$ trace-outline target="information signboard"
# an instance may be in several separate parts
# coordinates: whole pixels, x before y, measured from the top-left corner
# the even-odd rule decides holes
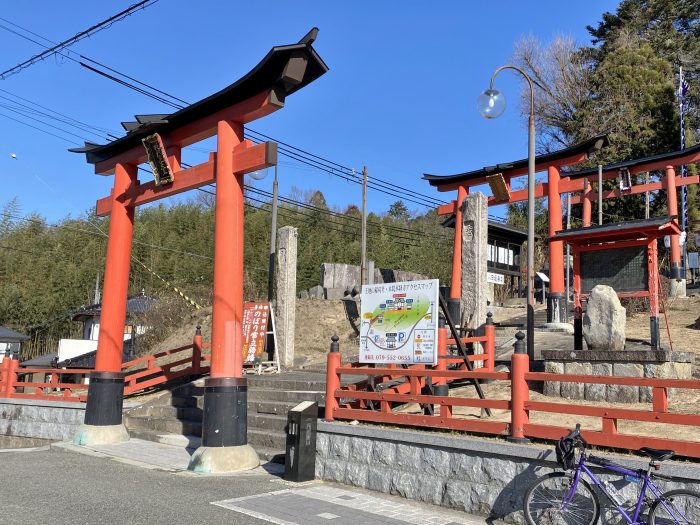
[[[505,278],[503,274],[499,274],[490,272],[487,272],[487,282],[490,283],[502,285],[505,284]]]
[[[588,293],[598,284],[611,286],[617,292],[635,292],[648,290],[647,249],[644,245],[620,248],[613,248],[605,250],[585,251],[581,253],[580,269],[581,281],[581,292]]]
[[[359,361],[365,363],[437,364],[437,333],[439,280],[427,280],[369,285],[362,286],[360,340],[360,350]]]
[[[253,363],[259,363],[261,360],[266,348],[268,319],[270,310],[270,305],[266,302],[248,303],[244,304],[243,327],[243,346],[242,351],[244,363],[248,364]]]

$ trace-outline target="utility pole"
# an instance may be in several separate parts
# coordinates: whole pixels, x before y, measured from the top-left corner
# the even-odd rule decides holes
[[[684,185],[681,189],[681,196],[680,225],[681,229],[686,235],[686,239],[682,246],[681,261],[681,265],[684,281],[686,277],[686,259],[688,236],[689,231],[688,222],[688,186]],[[679,68],[679,84],[678,93],[680,120],[680,149],[684,150],[686,146],[684,117],[685,107],[685,97],[689,86],[685,79],[681,65]],[[682,165],[680,174],[683,179],[687,176],[687,165]]]
[[[274,165],[274,172],[273,191],[272,206],[271,235],[269,259],[268,278],[268,300],[270,303],[273,299],[274,279],[276,248],[277,224],[277,212],[278,190],[278,180],[277,165]]]
[[[361,249],[361,259],[360,284],[362,287],[365,283],[367,267],[366,254],[366,243],[367,239],[366,234],[367,227],[366,198],[367,183],[368,179],[366,166],[364,165],[362,175],[363,175],[362,192],[362,216]]]
[[[94,298],[94,304],[99,304],[101,300],[101,296],[99,287],[100,273],[98,270],[96,277],[95,287]]]
[[[645,219],[649,219],[650,215],[650,192],[646,190],[645,195]],[[650,180],[650,176],[649,172],[645,172],[645,184],[648,185]]]
[[[569,310],[570,284],[570,246],[567,242],[566,247],[566,260],[565,277],[566,281],[565,286],[565,292],[566,296],[565,303],[565,320],[568,321]],[[567,193],[566,201],[567,211],[566,229],[569,230],[571,227],[571,193]]]
[[[603,202],[603,184],[602,169],[602,165],[598,165],[598,225],[603,225],[603,208],[602,210]]]

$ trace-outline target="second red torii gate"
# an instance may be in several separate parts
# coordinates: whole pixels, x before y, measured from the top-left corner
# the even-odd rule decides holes
[[[550,289],[548,297],[548,322],[563,320],[565,286],[563,260],[563,241],[552,237],[563,228],[560,194],[575,193],[581,194],[572,198],[572,203],[583,203],[583,226],[591,226],[591,203],[599,195],[591,189],[591,181],[597,177],[597,167],[570,173],[562,173],[560,168],[584,162],[590,153],[607,145],[607,136],[601,135],[559,151],[535,157],[535,172],[547,171],[547,181],[536,185],[535,198],[548,198]],[[459,300],[461,293],[461,205],[470,188],[487,183],[493,175],[502,174],[506,198],[500,198],[493,195],[488,197],[488,206],[514,203],[527,200],[527,189],[511,191],[511,179],[527,174],[527,158],[454,175],[442,176],[424,174],[424,178],[441,192],[457,190],[457,199],[438,207],[438,215],[456,214],[456,218],[453,254],[451,297]],[[700,144],[686,149],[645,158],[610,164],[603,167],[603,180],[616,179],[621,168],[628,169],[631,175],[652,171],[664,170],[666,174],[663,181],[634,186],[628,191],[613,190],[601,193],[604,199],[665,189],[668,193],[669,215],[677,215],[677,187],[700,183],[700,176],[680,177],[676,175],[675,167],[700,161]],[[671,278],[680,278],[680,252],[678,235],[671,235]]]

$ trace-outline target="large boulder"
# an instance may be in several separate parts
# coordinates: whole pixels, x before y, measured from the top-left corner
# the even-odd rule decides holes
[[[625,346],[626,309],[622,306],[616,293],[612,287],[605,285],[598,285],[593,288],[589,297],[587,311],[583,318],[583,334],[589,349],[610,350],[623,350]]]

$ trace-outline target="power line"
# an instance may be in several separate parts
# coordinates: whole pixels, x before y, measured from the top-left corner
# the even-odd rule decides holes
[[[6,118],[14,121],[29,127],[55,137],[59,139],[63,140],[72,144],[77,144],[74,140],[67,139],[51,132],[27,123],[0,112],[0,116],[2,116]]]
[[[38,224],[45,225],[50,228],[58,228],[93,236],[104,237],[109,235],[105,233],[100,229],[100,233],[99,233],[88,230],[67,226],[64,224],[46,224],[43,220],[11,214],[6,212],[0,212],[3,216],[10,217],[15,219]],[[136,240],[131,241],[135,244],[160,250],[204,259],[213,260],[213,257],[191,252],[179,250]],[[92,223],[88,220],[84,220],[89,224]],[[92,224],[94,228],[97,225]]]
[[[337,231],[344,234],[351,235],[356,238],[361,235],[359,231],[351,230],[350,231],[339,228],[335,228],[328,225],[329,222],[334,225],[349,227],[346,225],[340,224],[333,221],[328,221],[324,223],[324,229]],[[392,235],[392,240],[393,244],[416,248],[420,248],[419,244],[407,242],[402,242],[396,239],[418,240],[410,238]],[[282,215],[289,212],[306,217],[310,216],[298,210],[281,207],[278,212]],[[289,219],[312,225],[314,225],[313,221],[298,218],[287,215]],[[271,209],[264,208],[260,206],[255,206],[251,204],[247,204],[254,209],[271,213]],[[265,201],[249,197],[245,198],[263,204],[270,204]],[[371,239],[376,240],[376,237],[372,236]]]
[[[358,217],[353,217],[342,213],[334,212],[330,210],[297,201],[289,198],[278,196],[278,199],[283,202],[323,213],[331,216],[345,219],[357,223],[361,223],[361,219]],[[419,236],[427,234],[425,231],[391,225],[379,224],[371,221],[370,226],[374,226],[402,233],[407,233]],[[271,193],[245,184],[245,189],[264,196],[271,197]],[[419,237],[414,240],[419,240]]]
[[[29,106],[6,96],[0,95],[1,98],[45,116],[70,125],[71,124],[77,127],[83,127],[86,131],[95,132],[100,132],[94,134],[103,134],[112,139],[117,139],[116,132],[107,129],[94,126],[56,111],[4,89],[0,88],[0,92],[5,93],[9,96],[45,110],[41,112]]]
[[[84,140],[89,140],[82,136],[67,130],[58,126],[53,125],[45,122],[32,116],[27,114],[26,110],[23,110],[15,108],[6,104],[0,103],[0,108],[2,108],[23,116],[28,119],[32,121],[37,122],[49,127],[60,131],[67,134],[78,138]]]
[[[126,18],[138,10],[147,8],[159,0],[144,0],[130,6],[126,9],[74,35],[74,36],[59,43],[37,55],[35,55],[0,74],[0,79],[4,80],[11,75],[16,73],[49,56],[67,48],[85,38],[110,27],[115,23]],[[0,18],[7,23],[12,23],[4,19]]]
[[[188,102],[93,59],[81,54],[77,55],[85,61],[111,71],[114,75],[102,71],[82,61],[77,60],[68,54],[60,53],[61,49],[60,44],[46,50],[46,53],[57,53],[64,57],[77,62],[86,69],[163,103],[177,109],[182,109]],[[336,176],[345,175],[340,177],[351,182],[360,183],[354,178],[352,169],[330,160],[264,134],[250,128],[246,128],[248,132],[263,138],[274,141],[283,146],[281,153],[288,157]],[[369,177],[370,181],[369,185],[372,189],[422,206],[433,207],[437,204],[442,204],[442,201],[377,177]],[[8,23],[44,40],[51,41],[16,24],[5,20]],[[39,42],[1,25],[1,27],[35,43],[39,45],[44,45]],[[131,82],[120,79],[116,75],[127,79]],[[133,83],[137,83],[144,87],[139,87]]]
[[[347,173],[353,174],[353,170],[350,168],[311,153],[307,151],[271,137],[248,127],[247,130],[252,133],[261,136],[266,139],[271,140],[277,143],[324,162],[333,165]],[[428,196],[398,185],[393,182],[386,181],[378,177],[370,176],[369,179],[373,181],[378,185],[390,185],[390,189],[397,188],[421,197],[439,204],[443,204],[444,202],[436,198]]]
[[[327,214],[335,218],[352,222],[359,222],[359,219],[355,217],[350,217],[314,206],[308,205],[282,197],[276,197],[281,201],[290,204],[308,209],[311,211],[316,211]],[[398,239],[403,239],[411,241],[420,242],[420,237],[408,237],[395,233],[391,233],[392,237]],[[259,190],[246,185],[246,191],[252,191],[270,198],[270,193]],[[384,225],[374,223],[370,223],[369,226],[373,228],[382,229]],[[268,202],[259,200],[249,196],[245,197],[266,204]],[[421,233],[411,229],[408,233],[417,234]],[[329,219],[325,219],[332,224],[340,224]],[[299,213],[307,217],[312,217],[312,216],[299,211]],[[352,227],[348,224],[343,224],[343,226]]]

